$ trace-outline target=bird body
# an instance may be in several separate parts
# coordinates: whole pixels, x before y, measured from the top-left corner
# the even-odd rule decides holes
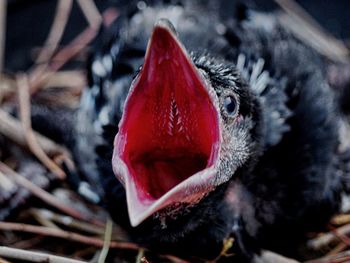
[[[102,198],[114,220],[125,228],[134,240],[158,251],[190,258],[214,258],[222,251],[223,241],[233,235],[240,255],[246,260],[251,260],[261,247],[292,253],[290,248],[303,232],[323,225],[339,208],[342,187],[339,152],[339,116],[332,92],[324,76],[323,62],[319,56],[284,30],[273,16],[240,8],[236,16],[221,17],[219,6],[210,1],[205,3],[159,4],[148,6],[140,1],[137,9],[122,15],[101,37],[89,65],[89,88],[84,92],[77,116],[73,153],[81,172]],[[125,171],[135,169],[133,156],[144,144],[154,148],[153,139],[157,135],[172,147],[177,139],[181,145],[184,135],[189,135],[191,144],[185,149],[200,149],[207,141],[220,147],[210,150],[214,154],[212,166],[198,169],[180,158],[168,156],[174,164],[169,164],[147,147],[147,154],[152,160],[140,160],[151,163],[154,157],[163,164],[154,163],[147,179]],[[187,80],[201,82],[204,88],[196,93],[201,99],[188,95],[188,100],[197,105],[197,111],[187,106],[187,100],[180,98],[170,99],[172,92],[155,88],[158,79],[181,87],[182,94],[192,94],[190,88],[176,76],[174,63],[182,61],[179,56],[189,63],[176,70],[190,74]],[[206,171],[202,176],[213,180],[198,179],[195,188],[191,181],[197,174],[182,179],[162,173],[184,173],[179,167]],[[166,136],[161,132],[147,133],[148,125],[159,127],[168,117],[171,129]],[[204,120],[200,131],[195,130],[193,123],[204,116],[210,120],[212,138],[205,135],[208,125]],[[151,195],[145,208],[135,208],[143,201],[138,199],[144,191]],[[177,150],[167,148],[157,140],[156,144],[162,156]],[[166,54],[172,58],[168,64],[156,64],[151,56],[166,60]],[[163,94],[163,101],[159,101],[152,93]],[[194,129],[192,133],[181,133],[181,128]],[[149,116],[166,116],[157,119]],[[169,84],[169,89],[179,90]],[[287,235],[289,241],[281,242]],[[157,179],[154,174],[164,176]],[[185,114],[187,109],[192,117]],[[187,125],[184,118],[191,121]],[[178,188],[177,194],[171,192]],[[162,47],[162,41],[168,44]],[[132,138],[131,144],[126,138]],[[165,201],[164,196],[171,196]]]

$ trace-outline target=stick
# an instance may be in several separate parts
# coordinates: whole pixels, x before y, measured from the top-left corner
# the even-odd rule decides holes
[[[69,17],[71,11],[73,0],[60,0],[57,4],[55,17],[48,36],[45,42],[44,47],[40,52],[37,58],[35,63],[37,64],[47,61],[44,64],[37,65],[32,69],[30,71],[32,76],[38,77],[45,73],[45,72],[49,66],[49,61],[46,60],[51,58],[55,51],[61,39]]]
[[[88,22],[91,28],[92,27],[98,27],[102,21],[102,17],[98,9],[93,1],[89,0],[77,0],[78,3]]]
[[[58,214],[48,210],[44,209],[39,209],[33,208],[32,207],[31,212],[33,215],[37,215],[49,221],[55,222],[65,226],[68,227],[76,229],[80,231],[84,231],[84,232],[96,235],[103,235],[104,231],[102,227],[91,224],[84,222],[79,221],[71,217],[66,216]]]
[[[9,231],[15,231],[24,232],[46,236],[61,238],[63,239],[97,247],[103,247],[104,243],[104,240],[95,237],[91,237],[59,229],[31,225],[18,223],[0,222],[0,230]],[[111,241],[109,248],[115,248],[133,250],[139,250],[140,248],[139,246],[133,243],[125,242],[121,242]]]
[[[6,30],[6,13],[7,1],[6,1],[2,0],[4,1],[0,1],[0,73],[2,73],[3,69],[4,58],[5,52],[5,46],[6,40],[5,42]],[[1,80],[1,75],[0,78]]]
[[[31,208],[29,211],[30,213],[38,223],[43,226],[53,228],[59,228],[58,226],[54,224],[51,220],[41,214],[42,213],[37,212],[37,209]]]
[[[350,222],[350,215],[348,214],[341,214],[336,216],[331,220],[332,224],[339,225],[349,224]]]
[[[347,250],[345,249],[349,246],[342,242],[338,244],[335,247],[327,253],[326,256],[330,256],[335,255],[345,250]]]
[[[35,247],[36,246],[40,246],[41,243],[45,237],[37,235],[29,239],[21,240],[17,242],[13,243],[11,243],[11,247],[19,249],[30,249]]]
[[[51,58],[57,47],[61,39],[69,17],[72,8],[73,0],[59,0],[57,4],[56,11],[53,23],[52,23],[50,31],[44,44],[44,48],[40,52],[36,60],[36,64],[46,61]]]
[[[58,87],[70,88],[74,90],[74,89],[79,88],[79,93],[86,84],[85,78],[85,74],[82,71],[78,70],[70,70],[72,71],[66,70],[68,71],[61,71],[57,72],[50,77],[45,84],[43,88]]]
[[[30,75],[29,81],[30,79],[31,94],[37,92],[40,87],[46,82],[48,78],[61,68],[64,64],[81,51],[95,36],[97,32],[94,28],[88,28],[79,35],[77,37],[71,44],[64,48],[55,55],[52,60],[56,62],[50,64],[48,68],[44,72],[37,70],[33,71]]]
[[[27,148],[28,146],[26,141],[25,134],[23,130],[20,122],[5,111],[0,108],[0,133],[18,145],[22,147]],[[67,154],[67,150],[57,144],[51,140],[36,132],[34,132],[35,136],[37,139],[40,146],[44,151],[44,152],[50,156],[60,155],[61,154]]]
[[[175,256],[169,255],[161,255],[161,257],[168,259],[172,262],[175,263],[190,263],[189,261],[185,260],[182,259]]]
[[[12,179],[19,185],[25,188],[30,191],[33,195],[37,197],[46,203],[73,217],[86,221],[87,221],[100,226],[104,224],[103,223],[93,218],[88,218],[80,213],[80,212],[72,208],[67,206],[48,192],[42,189],[24,177],[20,175],[14,171],[12,169],[2,162],[0,162],[0,171]]]
[[[274,0],[288,15],[281,15],[280,20],[284,26],[290,29],[296,36],[306,43],[307,43],[319,52],[324,55],[331,59],[340,62],[346,62],[350,53],[348,49],[343,42],[335,38],[324,30],[312,17],[293,0]]]
[[[340,238],[336,235],[342,236],[346,236],[345,235],[350,232],[350,224],[346,224],[348,225],[345,225],[336,229],[336,234],[334,231],[326,233],[320,236],[315,238],[308,241],[308,247],[312,249],[317,250],[339,239]]]
[[[54,87],[54,88],[58,87],[62,87],[64,88],[73,95],[80,95],[83,89],[86,85],[86,80],[83,71],[79,70],[65,70],[63,71],[59,71],[52,74],[46,81],[42,83],[41,89],[48,89]],[[0,78],[1,79],[0,86],[0,104],[3,99],[11,96],[15,93],[17,86],[16,81],[12,78],[8,76],[3,74]]]
[[[111,239],[113,227],[113,223],[109,217],[107,220],[105,232],[103,248],[102,249],[98,259],[98,263],[105,263],[105,261],[107,257],[111,242]]]
[[[330,225],[329,227],[336,236],[345,244],[349,246],[350,244],[350,238],[348,237],[347,236],[345,233],[340,233],[337,228],[334,227]]]
[[[26,262],[36,262],[40,263],[44,262],[49,263],[88,263],[84,261],[83,261],[66,258],[43,253],[35,252],[7,247],[3,246],[0,246],[0,255],[3,257],[9,258],[17,260],[22,260]]]
[[[103,247],[105,242],[101,239],[94,237],[85,236],[80,234],[76,233],[53,228],[36,226],[32,225],[18,223],[0,222],[0,230],[9,231],[15,231],[24,232],[46,236],[55,237],[77,242],[80,243],[90,245],[97,247]],[[141,247],[135,243],[125,242],[110,241],[109,248],[113,248],[129,250],[138,251],[142,249],[146,251],[147,249]],[[177,263],[188,263],[188,261],[169,255],[161,255],[159,256],[165,258]],[[0,252],[0,256],[2,255]]]
[[[48,156],[45,152],[40,146],[32,129],[31,121],[30,98],[28,82],[27,75],[22,74],[17,77],[18,94],[19,98],[20,114],[23,129],[25,132],[25,136],[28,146],[31,151],[41,162],[45,166],[61,180],[65,179],[66,175],[64,171],[52,160]]]
[[[16,87],[15,81],[10,77],[6,75],[5,74],[0,72],[0,105],[9,93],[10,95],[12,91],[13,92],[14,87]]]
[[[140,249],[138,253],[136,258],[136,262],[134,263],[143,263],[141,261],[143,257],[144,259],[144,255],[145,253],[144,249]]]
[[[350,258],[350,250],[343,252],[336,255],[328,256],[317,259],[311,260],[304,262],[305,263],[328,263],[345,262],[350,262],[348,261]]]
[[[97,29],[100,24],[96,25],[93,27],[88,27],[74,39],[70,43],[70,44],[65,47],[58,52],[51,60],[55,62],[50,64],[48,69],[44,73],[40,71],[41,72],[32,72],[29,79],[31,90],[31,94],[35,93],[40,87],[53,73],[57,71],[68,61],[76,55],[88,45],[95,37],[98,31]],[[102,17],[110,16],[111,8],[104,11]],[[113,11],[113,19],[117,19],[117,13]]]
[[[34,70],[30,75],[30,81],[31,93],[35,93],[39,88],[42,84],[44,82],[55,72],[59,70],[64,64],[76,55],[84,48],[96,37],[98,25],[95,27],[88,27],[74,39],[70,43],[69,45],[59,51],[51,60],[56,62],[51,63],[44,73],[42,70]]]

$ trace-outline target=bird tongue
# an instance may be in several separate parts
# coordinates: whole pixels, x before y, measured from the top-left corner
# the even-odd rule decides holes
[[[131,223],[134,227],[154,213],[165,207],[181,203],[189,203],[194,202],[211,190],[215,174],[215,166],[218,156],[220,136],[218,112],[214,105],[212,95],[183,47],[176,37],[171,25],[165,20],[160,20],[155,27],[148,45],[144,65],[139,75],[132,85],[126,102],[123,116],[119,125],[119,131],[115,139],[112,165],[115,173],[126,189],[128,210]]]

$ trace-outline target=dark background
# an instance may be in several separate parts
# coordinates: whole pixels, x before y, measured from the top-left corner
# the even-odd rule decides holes
[[[6,47],[5,58],[5,70],[9,72],[23,71],[29,68],[32,63],[33,54],[32,53],[33,48],[41,46],[45,40],[49,31],[55,12],[57,0],[8,0],[7,13]],[[332,33],[335,37],[343,39],[346,41],[350,40],[350,0],[300,0],[296,1],[323,26],[327,30]],[[84,29],[88,25],[81,11],[74,1],[72,12],[68,24],[61,42],[62,45],[66,44]],[[274,10],[279,7],[271,0],[250,0],[249,5],[261,10],[268,11]],[[132,1],[122,0],[96,0],[97,7],[102,11],[108,7],[123,2],[127,3]],[[247,3],[247,1],[242,2]]]

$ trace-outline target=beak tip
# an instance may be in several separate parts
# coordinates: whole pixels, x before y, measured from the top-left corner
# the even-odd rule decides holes
[[[177,36],[177,32],[174,26],[170,21],[171,20],[169,20],[165,18],[162,18],[158,20],[155,25],[155,28],[162,28],[173,33],[173,34]]]
[[[130,204],[130,201],[128,204],[128,211],[130,223],[132,227],[136,227],[142,223],[147,217],[148,216],[145,212],[145,211],[138,209],[134,206]]]
[[[133,217],[130,217],[130,223],[132,227],[137,227],[141,222]]]
[[[128,210],[129,210],[128,212],[129,216],[129,220],[132,227],[137,227],[141,222],[139,215],[135,214],[135,213],[132,212],[134,211],[130,211],[130,207],[128,204]]]

